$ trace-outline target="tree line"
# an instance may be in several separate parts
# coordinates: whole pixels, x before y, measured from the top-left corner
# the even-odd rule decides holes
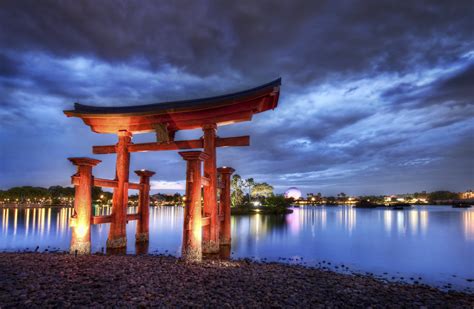
[[[231,207],[247,207],[256,205],[260,206],[287,207],[293,202],[292,199],[288,199],[281,195],[277,195],[273,193],[274,187],[265,182],[259,183],[252,178],[244,179],[238,174],[234,174],[231,180]]]
[[[27,203],[44,202],[48,201],[52,204],[61,204],[67,201],[72,201],[75,195],[75,191],[74,187],[52,186],[48,188],[29,186],[22,186],[20,187],[14,187],[7,190],[0,190],[0,200],[16,203]],[[112,194],[104,191],[99,187],[92,187],[92,199],[97,200],[111,198]]]

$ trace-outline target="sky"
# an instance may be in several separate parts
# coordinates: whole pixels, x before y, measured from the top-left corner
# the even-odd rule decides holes
[[[474,188],[474,7],[471,1],[173,1],[0,1],[0,189],[23,185],[45,186],[70,184],[70,177],[75,171],[66,157],[87,156],[104,160],[93,172],[97,177],[114,178],[115,155],[92,155],[92,145],[108,145],[116,142],[116,136],[92,133],[78,118],[67,118],[62,111],[73,107],[74,102],[102,106],[136,105],[219,95],[251,88],[281,77],[282,83],[279,105],[275,110],[255,115],[252,121],[218,128],[219,137],[251,135],[251,147],[218,149],[218,165],[233,166],[242,177],[272,184],[278,193],[295,186],[305,193],[385,194],[442,190],[463,191]],[[175,151],[132,154],[131,171],[144,168],[156,171],[153,182],[153,192],[174,193],[184,190],[185,163]],[[195,130],[177,133],[176,139],[199,138],[203,132]],[[155,141],[154,134],[134,135],[134,142]],[[132,172],[131,180],[136,182],[137,178]]]

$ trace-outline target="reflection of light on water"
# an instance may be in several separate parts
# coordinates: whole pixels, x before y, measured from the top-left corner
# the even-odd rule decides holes
[[[2,223],[2,231],[4,235],[7,235],[8,233],[8,220],[9,212],[7,208],[3,209],[3,213],[2,218],[3,218]]]
[[[409,211],[408,216],[409,216],[410,230],[412,234],[416,235],[418,231],[418,211]]]
[[[25,239],[27,235],[28,237],[29,227],[29,223],[30,209],[27,209],[26,212],[26,219],[25,234]]]
[[[420,228],[421,232],[423,235],[426,234],[428,223],[428,212],[427,210],[423,210],[421,211],[420,212]]]
[[[60,211],[59,222],[60,220],[59,227],[60,235],[62,236],[65,232],[67,228],[67,221],[70,216],[70,208],[62,208]]]
[[[39,220],[38,224],[41,237],[42,237],[44,233],[45,217],[45,209],[43,208],[41,208],[39,209],[38,222]]]
[[[320,217],[321,229],[324,230],[326,229],[327,217],[327,210],[324,208],[323,208],[320,214]]]
[[[336,214],[336,221],[338,226],[342,225],[343,223],[343,211],[341,210],[340,212],[339,210]]]
[[[344,207],[339,209],[338,208],[336,215],[336,221],[338,226],[341,226],[351,234],[355,226],[356,220],[356,210],[351,207]]]
[[[32,226],[32,232],[33,236],[35,234],[36,220],[36,208],[34,208],[33,211]]]
[[[474,212],[469,211],[467,212],[463,212],[462,215],[462,220],[464,232],[465,239],[470,241],[474,241]]]
[[[50,232],[51,218],[51,208],[48,208],[48,217],[47,221],[48,219],[47,224],[47,234],[48,236]]]
[[[351,207],[347,207],[349,208],[345,208],[345,219],[346,227],[349,232],[349,234],[352,234],[352,232],[356,225],[356,210]]]
[[[56,215],[56,231],[59,231],[59,227],[60,219],[59,221],[60,216],[60,212],[57,212]]]
[[[17,230],[18,213],[18,208],[15,208],[14,213],[14,228],[13,235],[16,236]]]
[[[385,210],[384,212],[384,216],[383,220],[384,224],[384,228],[387,233],[389,233],[391,232],[392,224],[392,211],[389,211]]]
[[[257,213],[255,216],[255,218],[254,222],[256,222],[255,227],[255,236],[256,236],[255,240],[258,241],[259,239],[259,235],[260,229],[259,231],[260,223],[260,219],[261,221],[260,214]]]
[[[404,212],[398,212],[397,215],[397,229],[399,234],[405,234],[406,231],[405,224]]]
[[[286,217],[286,222],[288,225],[291,232],[295,235],[299,233],[300,227],[300,221],[304,221],[302,220],[304,213],[298,210],[294,210],[294,212],[297,212],[291,215]]]

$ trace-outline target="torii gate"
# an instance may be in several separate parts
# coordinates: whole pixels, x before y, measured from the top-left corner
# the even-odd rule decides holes
[[[93,146],[93,154],[117,154],[115,180],[109,180],[92,177],[92,167],[101,161],[89,158],[69,158],[72,163],[78,166],[78,173],[73,176],[72,182],[76,187],[75,214],[72,220],[73,234],[71,242],[71,250],[79,253],[90,253],[90,224],[111,223],[106,248],[122,248],[126,246],[126,224],[128,220],[139,220],[136,237],[137,241],[148,242],[149,179],[155,173],[150,171],[135,171],[140,177],[140,184],[129,183],[130,152],[197,149],[204,149],[196,151],[182,151],[178,153],[187,161],[186,180],[186,200],[183,233],[183,257],[188,260],[200,260],[202,253],[219,253],[219,245],[230,245],[230,176],[234,170],[228,167],[216,168],[216,147],[249,146],[249,136],[221,138],[216,135],[218,126],[251,120],[254,114],[276,108],[278,103],[281,78],[261,86],[240,92],[215,97],[137,106],[115,107],[103,107],[89,106],[75,103],[74,110],[63,111],[69,117],[78,117],[96,133],[118,134],[118,141],[117,145]],[[112,216],[92,217],[90,207],[91,202],[90,193],[91,185],[113,188]],[[174,141],[176,131],[197,128],[203,129],[203,139]],[[128,196],[128,189],[138,189],[140,193],[138,214],[127,214]],[[133,134],[156,132],[157,142],[135,144],[131,142]],[[201,211],[201,186],[204,187],[203,207]],[[201,176],[201,161],[204,162],[204,176]]]

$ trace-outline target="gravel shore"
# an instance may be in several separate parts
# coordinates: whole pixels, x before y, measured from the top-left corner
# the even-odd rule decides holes
[[[220,307],[398,307],[474,307],[474,295],[457,292],[444,292],[427,286],[387,283],[370,277],[347,275],[311,268],[273,263],[256,263],[245,261],[206,261],[199,264],[186,264],[174,257],[162,256],[112,256],[96,255],[76,257],[67,254],[39,253],[0,253],[0,308],[21,307],[108,307],[113,306],[142,307],[155,306],[176,307],[191,306]]]

